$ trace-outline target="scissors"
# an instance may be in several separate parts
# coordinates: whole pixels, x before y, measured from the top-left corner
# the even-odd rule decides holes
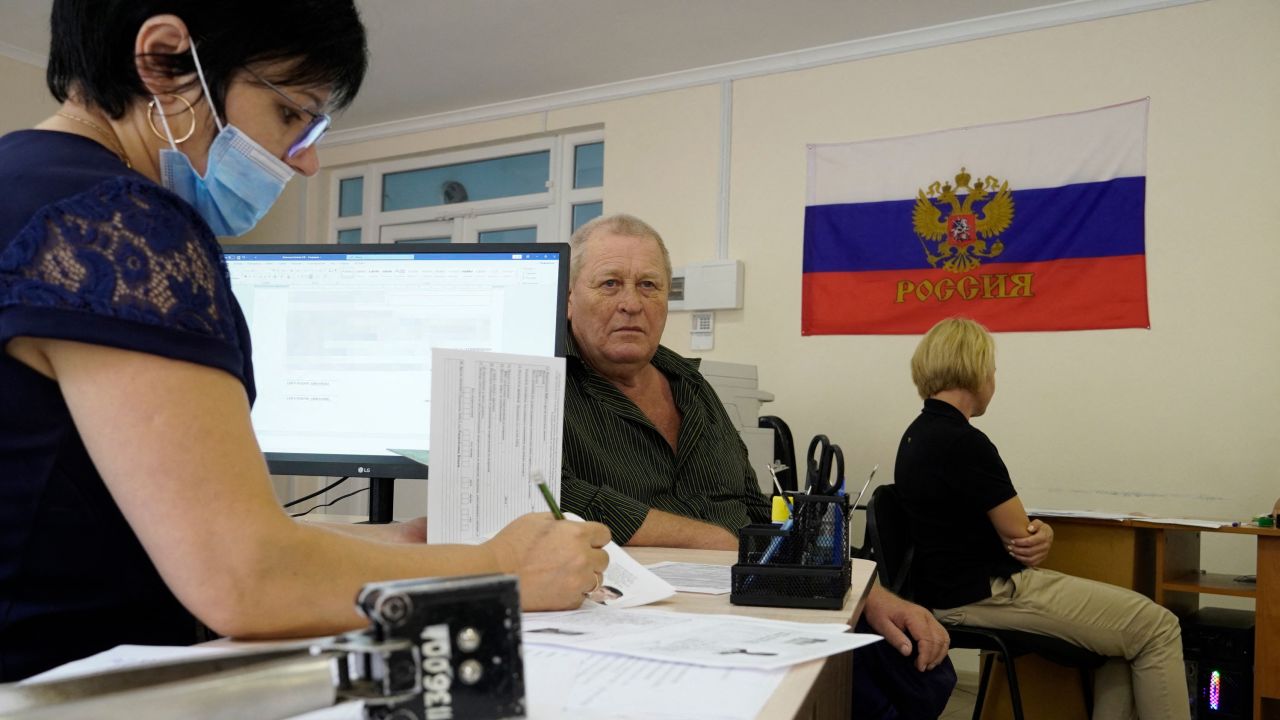
[[[842,491],[844,487],[844,460],[842,451],[838,445],[832,444],[826,435],[816,435],[812,440],[808,450],[807,483],[806,494],[828,495]],[[835,477],[831,477],[834,469]]]

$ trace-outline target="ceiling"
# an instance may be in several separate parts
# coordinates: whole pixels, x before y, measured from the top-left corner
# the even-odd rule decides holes
[[[431,115],[673,73],[1063,3],[1052,0],[357,0],[370,35],[371,68],[363,91],[335,125],[350,128]],[[29,62],[41,62],[47,51],[50,0],[0,0],[0,53]]]

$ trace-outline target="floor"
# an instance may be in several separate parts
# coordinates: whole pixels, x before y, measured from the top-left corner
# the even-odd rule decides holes
[[[978,674],[962,672],[958,674],[958,682],[940,720],[971,720],[976,699],[976,694],[978,682]]]

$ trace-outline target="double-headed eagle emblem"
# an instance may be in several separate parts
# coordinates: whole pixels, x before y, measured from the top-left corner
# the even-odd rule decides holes
[[[998,257],[1005,247],[998,236],[1011,226],[1014,214],[1014,203],[1007,183],[990,175],[970,185],[971,176],[962,168],[955,178],[955,184],[935,182],[919,191],[913,211],[913,228],[920,239],[930,266],[943,268],[954,273],[968,272],[979,266],[983,260]]]

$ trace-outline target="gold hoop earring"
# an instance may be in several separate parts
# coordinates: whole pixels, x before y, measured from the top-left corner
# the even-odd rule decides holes
[[[165,115],[157,100],[153,98],[149,103],[147,119],[151,130],[161,140],[169,140],[168,136],[157,127],[153,114],[158,111],[164,118],[176,117],[184,113],[191,113],[192,117],[191,125],[187,132],[179,138],[172,139],[175,144],[181,144],[192,137],[196,128],[196,122],[192,103],[180,95],[174,94],[168,94],[169,97],[175,97],[186,105],[185,109],[176,113]]]

